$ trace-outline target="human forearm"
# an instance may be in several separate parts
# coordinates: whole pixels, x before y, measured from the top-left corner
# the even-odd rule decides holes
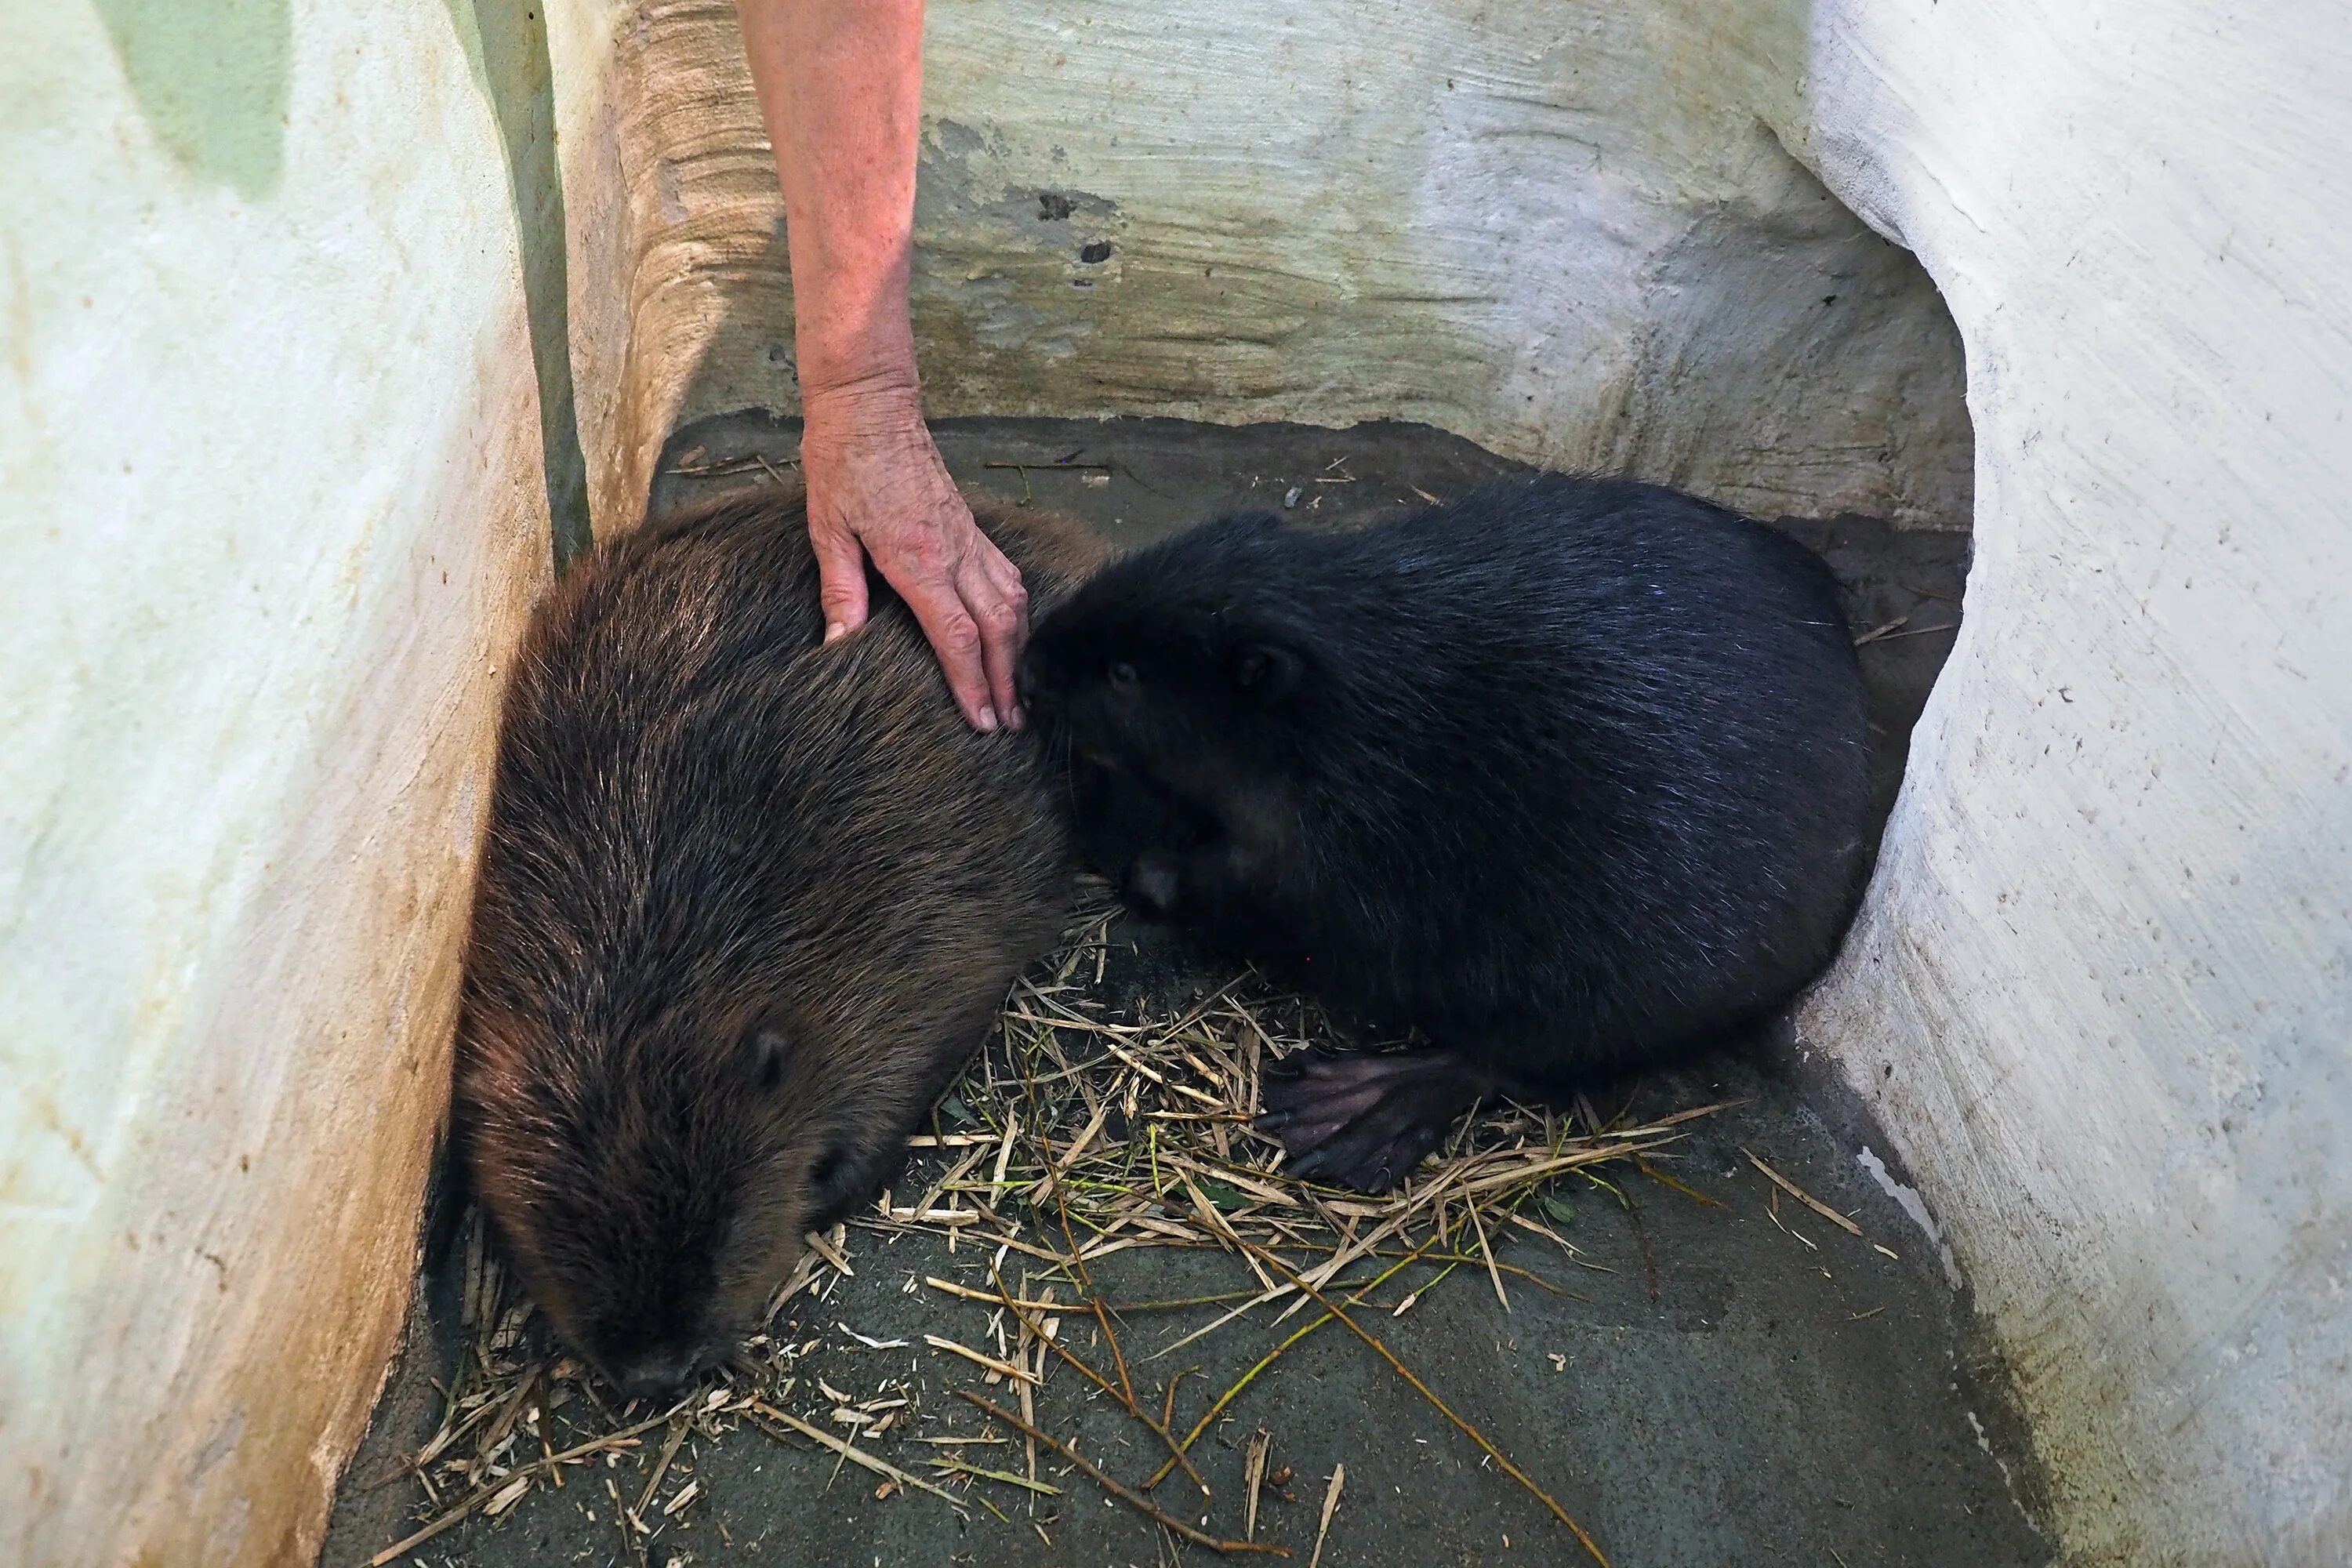
[[[922,0],[737,0],[783,193],[794,294],[798,369],[803,402],[903,417],[919,413],[918,384],[907,303],[921,78]]]
[[[969,721],[983,731],[1021,724],[1013,672],[1026,628],[1026,596],[1018,571],[977,527],[925,427],[907,301],[921,90],[922,0],[737,0],[751,72],[776,157],[785,203],[803,429],[800,456],[829,640],[855,632],[868,614],[868,559],[915,614],[939,657],[950,691]]]

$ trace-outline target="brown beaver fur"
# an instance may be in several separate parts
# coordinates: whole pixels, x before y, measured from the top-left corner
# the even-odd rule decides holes
[[[913,617],[877,578],[869,624],[826,646],[802,497],[768,490],[724,498],[607,542],[572,570],[534,614],[505,701],[495,790],[470,932],[458,1049],[457,1121],[476,1190],[522,1280],[564,1337],[628,1394],[657,1394],[731,1351],[800,1257],[802,1237],[870,1200],[903,1163],[907,1137],[985,1032],[1015,971],[1051,944],[1071,898],[1074,856],[1040,750],[1027,737],[968,731]],[[974,511],[1044,608],[1107,553],[1076,522],[974,500]]]

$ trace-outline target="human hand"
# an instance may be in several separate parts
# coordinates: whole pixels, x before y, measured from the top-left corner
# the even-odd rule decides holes
[[[828,642],[863,625],[867,612],[867,557],[916,615],[940,661],[954,700],[968,722],[982,731],[1023,728],[1013,675],[1027,630],[1026,593],[1018,570],[981,531],[949,476],[911,391],[840,395],[806,403],[801,461],[807,487],[809,531],[820,574]]]

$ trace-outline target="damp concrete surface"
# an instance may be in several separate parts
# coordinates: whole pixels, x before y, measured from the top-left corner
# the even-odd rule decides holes
[[[1429,1388],[1554,1497],[1618,1568],[2038,1568],[2055,1555],[2032,1521],[2037,1479],[2008,1391],[1938,1251],[1873,1169],[1893,1156],[1842,1089],[1769,1037],[1600,1095],[1637,1119],[1720,1100],[1662,1166],[1699,1198],[1621,1166],[1561,1184],[1546,1213],[1580,1258],[1530,1234],[1496,1239],[1497,1257],[1549,1282],[1505,1274],[1507,1309],[1484,1270],[1458,1269],[1396,1316],[1391,1291],[1377,1294],[1361,1319]],[[647,1444],[532,1492],[497,1520],[474,1516],[397,1559],[428,1568],[573,1563],[703,1568],[735,1563],[828,1565],[1160,1564],[1209,1559],[1046,1454],[1036,1473],[1053,1495],[972,1482],[995,1510],[896,1492],[812,1445],[742,1426],[715,1442],[689,1436],[672,1457],[643,1534],[618,1521],[612,1500],[642,1491],[660,1448]],[[1153,1496],[1223,1536],[1239,1535],[1245,1447],[1261,1428],[1272,1442],[1256,1535],[1308,1563],[1330,1475],[1347,1470],[1320,1558],[1332,1568],[1592,1562],[1572,1535],[1362,1342],[1331,1326],[1297,1342],[1252,1383],[1195,1450],[1210,1499],[1176,1476]],[[1517,466],[1440,432],[1408,426],[1213,427],[1172,421],[973,420],[937,427],[948,465],[961,483],[1079,515],[1121,543],[1139,542],[1223,507],[1267,506],[1341,520],[1461,490]],[[983,1342],[988,1309],[923,1287],[926,1275],[986,1281],[978,1248],[853,1231],[854,1275],[824,1300],[795,1298],[776,1337],[813,1342],[798,1372],[862,1399],[887,1384],[913,1412],[874,1451],[915,1472],[949,1449],[914,1439],[986,1430],[956,1388],[982,1389],[982,1369],[924,1347],[925,1332]],[[1968,540],[1851,518],[1784,521],[1839,571],[1872,689],[1881,813],[1892,805],[1907,738],[1958,620]],[[402,1465],[433,1432],[466,1338],[458,1327],[455,1251],[422,1277],[405,1344],[337,1500],[322,1563],[357,1568],[436,1511]],[[1130,1314],[1120,1338],[1153,1396],[1175,1373],[1181,1426],[1305,1321],[1268,1308],[1157,1359],[1154,1351],[1212,1320],[1213,1309]],[[749,414],[703,422],[671,440],[653,495],[656,513],[725,485],[774,482],[748,455],[789,478],[795,427]],[[1157,1467],[1155,1442],[1065,1368],[1035,1396],[1040,1424],[1130,1484]],[[1160,1301],[1250,1283],[1223,1255],[1146,1247],[1103,1258],[1096,1285],[1110,1300]],[[1186,991],[1223,978],[1162,932],[1119,925],[1108,989]],[[1772,1187],[1749,1152],[1858,1226],[1852,1236]],[[971,1464],[1022,1471],[1017,1444],[968,1447]],[[688,1505],[661,1511],[691,1481]]]

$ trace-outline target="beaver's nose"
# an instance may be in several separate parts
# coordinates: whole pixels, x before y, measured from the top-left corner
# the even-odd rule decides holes
[[[1059,712],[1061,706],[1060,694],[1044,686],[1042,667],[1033,649],[1025,649],[1016,667],[1016,691],[1024,710],[1039,717],[1052,717]]]
[[[612,1368],[612,1380],[623,1394],[630,1400],[661,1401],[674,1396],[699,1370],[699,1358],[692,1350],[653,1349]]]

